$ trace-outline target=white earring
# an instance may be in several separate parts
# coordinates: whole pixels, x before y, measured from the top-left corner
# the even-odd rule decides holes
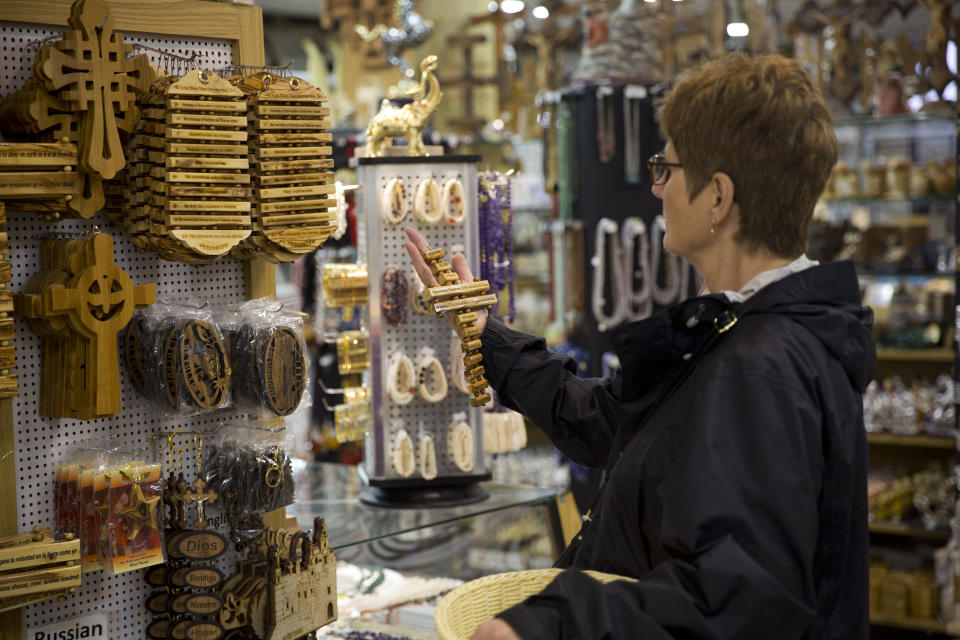
[[[393,444],[392,459],[394,468],[397,473],[403,477],[408,477],[413,474],[416,467],[416,458],[414,452],[414,446],[411,438],[408,433],[404,428],[400,428],[395,432]]]
[[[450,178],[444,183],[442,197],[447,223],[454,224],[460,223],[463,219],[465,214],[465,206],[462,182],[457,178]]]
[[[401,178],[392,178],[383,189],[381,204],[381,217],[388,225],[398,225],[408,216],[409,212],[406,204],[405,189]]]
[[[441,203],[440,192],[436,181],[431,178],[426,178],[419,183],[415,191],[414,204],[414,214],[417,219],[428,224],[435,224],[440,221],[444,213]]]

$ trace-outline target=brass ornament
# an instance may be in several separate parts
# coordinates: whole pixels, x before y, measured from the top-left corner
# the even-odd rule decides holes
[[[428,155],[422,141],[422,133],[443,97],[438,81],[433,72],[439,63],[436,55],[430,55],[421,61],[421,77],[419,86],[407,97],[413,97],[413,102],[398,108],[391,105],[388,100],[384,100],[379,111],[370,122],[366,131],[366,152],[368,157],[380,157],[384,155],[384,145],[390,138],[404,136],[407,140],[407,156],[423,156]]]
[[[472,408],[482,406],[491,400],[490,394],[485,392],[487,381],[483,376],[480,332],[474,324],[478,318],[477,309],[490,309],[497,301],[496,294],[486,294],[489,289],[489,282],[477,279],[468,283],[460,283],[459,278],[452,270],[450,263],[444,261],[445,253],[444,249],[436,249],[423,254],[424,258],[440,285],[428,288],[425,296],[432,304],[434,312],[439,316],[448,313],[455,313],[456,332],[460,340],[467,385],[473,396],[470,400]]]

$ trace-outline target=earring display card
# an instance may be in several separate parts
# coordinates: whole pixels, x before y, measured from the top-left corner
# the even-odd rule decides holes
[[[419,392],[406,404],[394,401],[387,392],[391,356],[401,353],[416,362],[425,346],[432,349],[448,378],[451,374],[450,343],[458,340],[445,321],[434,314],[408,313],[405,321],[395,326],[385,321],[380,304],[371,303],[365,310],[364,324],[370,335],[370,368],[364,375],[364,383],[372,392],[372,426],[365,440],[364,470],[372,486],[385,487],[458,484],[487,477],[483,464],[482,410],[470,407],[470,397],[451,384],[444,397],[429,403]],[[357,176],[360,187],[358,209],[358,261],[367,265],[369,301],[380,301],[382,274],[391,266],[408,275],[413,273],[405,247],[407,225],[416,228],[434,248],[444,248],[449,256],[463,251],[475,273],[479,273],[478,218],[476,185],[478,156],[432,156],[426,157],[358,158]],[[384,202],[385,197],[403,197],[403,210],[414,211],[419,185],[443,185],[454,179],[459,180],[463,191],[456,194],[465,206],[463,220],[442,216],[407,216],[399,225],[381,215],[400,203]],[[470,464],[462,460],[465,448],[450,449],[450,430],[459,422],[455,417],[464,417],[472,443]],[[433,460],[408,460],[409,454],[418,458],[427,451]],[[462,442],[466,435],[460,425],[456,442]],[[398,470],[397,460],[405,460]]]

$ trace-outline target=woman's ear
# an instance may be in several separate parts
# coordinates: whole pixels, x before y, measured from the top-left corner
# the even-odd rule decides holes
[[[717,172],[711,177],[710,187],[712,194],[711,218],[714,224],[721,224],[727,219],[736,203],[735,198],[735,189],[733,181],[728,174],[721,172]]]

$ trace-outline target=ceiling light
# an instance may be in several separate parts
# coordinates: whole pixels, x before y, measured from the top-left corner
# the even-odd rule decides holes
[[[492,13],[497,11],[499,7],[498,3],[496,1],[492,1],[488,3],[488,11]]]
[[[550,13],[546,6],[541,5],[534,8],[532,12],[533,17],[540,19],[545,19],[549,17]]]
[[[503,12],[509,14],[517,13],[521,11],[525,8],[525,3],[521,0],[503,0],[500,5]]]
[[[726,27],[726,32],[729,37],[746,37],[749,33],[749,28],[747,24],[742,22],[731,22]]]

